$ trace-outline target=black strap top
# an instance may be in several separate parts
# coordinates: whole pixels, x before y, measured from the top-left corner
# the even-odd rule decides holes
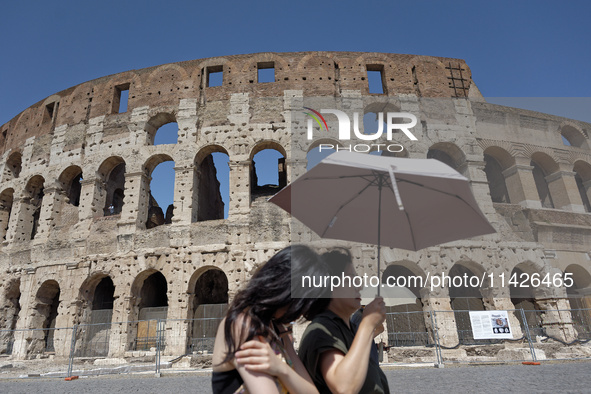
[[[212,389],[214,394],[232,394],[236,392],[243,384],[243,380],[236,368],[228,371],[218,372],[212,372]]]

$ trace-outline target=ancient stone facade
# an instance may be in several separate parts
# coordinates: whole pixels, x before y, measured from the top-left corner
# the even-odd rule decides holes
[[[591,152],[588,141],[591,125],[574,120],[486,103],[472,80],[470,70],[464,60],[378,53],[309,52],[301,53],[265,53],[202,59],[125,72],[90,81],[57,93],[33,105],[0,128],[0,230],[3,240],[0,249],[0,328],[25,329],[59,327],[95,322],[99,313],[116,323],[157,318],[190,319],[198,315],[200,305],[225,304],[260,264],[291,242],[307,242],[324,249],[329,244],[292,222],[287,214],[263,199],[306,170],[306,153],[323,142],[342,143],[324,136],[294,147],[289,111],[301,109],[303,97],[354,98],[353,110],[381,113],[384,99],[397,111],[418,114],[417,141],[406,143],[402,156],[443,160],[468,178],[481,208],[498,233],[430,248],[417,252],[383,249],[383,277],[445,273],[450,275],[504,273],[574,274],[574,287],[534,288],[521,294],[515,287],[431,290],[425,286],[410,289],[422,299],[404,310],[502,309],[533,308],[544,311],[543,327],[552,335],[569,341],[578,335],[572,319],[558,310],[589,305],[586,297],[591,281],[589,255],[591,240]],[[58,331],[48,340],[47,332],[19,331],[13,335],[13,356],[24,357],[46,350],[50,341],[57,355],[69,354],[69,331]],[[156,206],[150,192],[150,178],[157,164],[174,160],[174,206],[167,210]],[[279,186],[257,187],[252,157],[263,149],[274,149],[284,157],[278,164]],[[107,354],[119,356],[137,346],[138,323],[112,328]],[[227,153],[230,169],[228,218],[224,216],[212,153]],[[183,320],[167,329],[166,337],[188,338],[165,349],[171,355],[184,353],[191,336],[191,324]],[[457,343],[459,324],[452,313],[437,321],[444,345]],[[357,266],[375,271],[375,246],[354,247]],[[159,127],[172,122],[178,123],[177,143],[153,145]],[[368,72],[379,72],[381,93],[370,93]],[[269,82],[259,81],[264,69],[273,73]],[[428,333],[433,321],[427,319],[419,325]]]

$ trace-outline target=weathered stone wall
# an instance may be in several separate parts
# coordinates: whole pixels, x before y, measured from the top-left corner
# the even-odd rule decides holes
[[[578,272],[578,291],[587,295],[591,225],[582,194],[591,184],[591,154],[588,143],[589,124],[549,115],[484,103],[464,60],[375,53],[308,52],[304,53],[265,53],[196,60],[125,72],[80,84],[42,100],[0,127],[0,231],[6,236],[0,248],[0,305],[4,307],[0,323],[12,327],[16,299],[20,308],[15,328],[37,328],[46,323],[39,310],[47,307],[38,292],[57,282],[60,292],[55,327],[65,327],[89,322],[89,300],[101,278],[110,277],[114,285],[113,322],[139,319],[142,284],[157,271],[166,277],[167,317],[173,319],[193,318],[198,282],[207,271],[220,270],[227,279],[230,299],[256,268],[289,242],[309,242],[321,249],[330,245],[291,221],[288,215],[253,192],[252,160],[257,152],[271,147],[284,155],[285,182],[306,171],[305,153],[321,139],[294,146],[289,113],[307,96],[356,98],[359,111],[380,112],[384,98],[394,103],[397,110],[417,114],[419,140],[405,145],[407,157],[435,157],[446,161],[470,179],[478,203],[498,233],[412,252],[383,249],[383,270],[400,264],[418,275],[448,273],[456,263],[475,273],[511,274],[515,268],[531,273]],[[512,299],[531,298],[548,316],[547,330],[567,340],[576,335],[569,320],[552,318],[552,311],[568,305],[566,288],[532,292],[528,297],[512,297],[509,288],[493,290],[479,289],[486,309],[513,309]],[[146,229],[150,200],[150,181],[153,168],[169,159],[175,162],[174,214],[172,223]],[[209,154],[220,151],[229,155],[230,177],[229,218],[206,220],[220,217],[221,202],[216,191],[207,188],[216,183]],[[432,292],[420,288],[423,310],[453,310],[448,288]],[[502,172],[493,179],[505,182],[509,201],[501,203],[491,200],[486,162],[494,159]],[[138,327],[112,331],[110,356],[130,350]],[[171,121],[179,125],[177,144],[153,145],[156,129]],[[367,246],[354,249],[356,264],[367,272],[375,269],[375,247]],[[18,333],[13,352],[23,358],[41,339]],[[457,344],[456,323],[452,315],[437,322],[445,336],[444,344]],[[543,208],[534,173],[540,167],[554,208]],[[381,70],[384,94],[369,94],[367,70]],[[258,83],[257,67],[275,67],[275,82]],[[56,354],[67,354],[69,341],[65,332],[54,339]],[[208,72],[223,71],[223,85],[208,87]],[[79,205],[73,205],[69,192],[81,173]],[[118,113],[119,93],[129,88],[127,112]],[[170,335],[186,338],[192,327],[180,323]],[[166,348],[172,354],[183,354],[183,344]],[[572,143],[565,147],[562,135]]]

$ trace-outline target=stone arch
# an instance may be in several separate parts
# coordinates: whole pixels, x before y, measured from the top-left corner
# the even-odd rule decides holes
[[[17,325],[21,308],[20,300],[21,296],[20,283],[20,278],[15,278],[8,280],[5,286],[5,290],[2,298],[4,302],[0,311],[0,354],[12,354],[12,352],[14,341],[14,331],[8,331],[11,330],[15,330]]]
[[[155,145],[156,137],[159,132],[163,126],[173,123],[177,125],[176,129],[176,133],[175,144],[178,139],[178,126],[176,116],[176,113],[170,112],[160,112],[153,116],[152,116],[146,124],[145,129],[147,136],[147,141],[148,145]],[[172,130],[167,129],[166,132],[171,132]]]
[[[555,160],[545,153],[540,152],[536,152],[531,155],[531,160],[530,165],[533,167],[532,172],[540,200],[543,208],[554,208],[554,205],[551,191],[547,177],[560,169],[559,168]]]
[[[342,144],[339,140],[331,138],[318,138],[313,140],[308,147],[306,155],[307,164],[307,170],[311,169],[323,159],[336,151]]]
[[[6,238],[14,201],[14,189],[10,188],[3,190],[0,194],[0,242]]]
[[[174,167],[174,162],[173,158],[164,153],[151,156],[145,163],[143,167],[148,179],[148,183],[146,189],[146,201],[148,201],[146,215],[147,219],[145,225],[147,229],[159,226],[165,224],[170,224],[174,213],[174,205],[170,204],[166,207],[166,211],[161,207],[159,205],[152,193],[152,189],[153,173],[157,166],[163,163],[172,161]],[[174,192],[174,181],[173,183],[173,194]]]
[[[274,194],[287,185],[287,169],[285,163],[287,156],[285,148],[281,144],[276,141],[267,140],[263,140],[254,145],[249,156],[251,162],[250,173],[251,201],[259,197]],[[257,168],[255,160],[255,156],[264,150],[273,150],[279,153],[282,157],[278,158],[277,167],[278,182],[276,185],[270,184],[262,185],[258,185],[258,180],[261,172],[257,173]]]
[[[563,139],[564,144],[567,145],[580,148],[587,149],[589,148],[587,137],[582,130],[579,129],[579,128],[569,124],[563,124],[559,130],[561,135]]]
[[[16,151],[11,153],[5,163],[3,180],[6,182],[7,181],[18,178],[22,169],[22,155],[20,151]]]
[[[67,168],[62,172],[58,178],[58,181],[61,188],[62,193],[67,197],[66,202],[78,208],[80,201],[81,189],[82,173],[82,169],[76,165],[72,165]]]
[[[456,145],[452,143],[446,142],[440,142],[435,144],[430,147],[427,154],[427,158],[430,158],[438,160],[451,167],[457,171],[463,173],[464,166],[466,159],[464,152]]]
[[[573,170],[575,173],[575,179],[577,186],[578,191],[584,206],[586,212],[591,212],[591,165],[585,161],[581,160],[577,160],[574,165]]]
[[[99,198],[98,205],[102,211],[102,215],[107,216],[121,213],[124,202],[126,163],[124,159],[118,156],[112,156],[103,161],[97,172],[100,181],[97,186]]]
[[[192,351],[209,352],[213,351],[213,344],[219,323],[225,315],[228,304],[228,279],[224,271],[217,267],[211,266],[206,266],[198,269],[192,276],[189,282],[190,305],[192,305],[191,311],[193,319],[190,333],[189,348]]]
[[[56,322],[59,312],[59,307],[61,300],[61,290],[57,281],[51,279],[43,282],[36,293],[33,304],[29,328],[34,329],[42,329],[42,331],[37,331],[33,333],[28,346],[27,353],[32,354],[42,353],[48,351],[54,351],[54,337]]]
[[[510,196],[504,173],[502,172],[515,165],[515,158],[510,155],[505,149],[497,146],[490,146],[484,150],[484,159],[485,165],[484,169],[488,183],[489,190],[491,198],[494,203],[510,203]]]
[[[192,222],[223,219],[225,206],[222,195],[221,187],[218,177],[218,172],[222,170],[217,168],[214,159],[214,154],[224,154],[229,159],[228,151],[223,147],[219,145],[209,145],[202,148],[196,155],[194,160],[194,164],[197,170],[194,172],[193,183],[196,187],[193,188],[193,203]],[[228,202],[230,195],[226,195]]]
[[[388,264],[382,275],[382,284],[388,286],[391,281],[396,280],[396,285],[407,289],[414,295],[415,299],[408,299],[408,303],[392,306],[388,306],[387,289],[383,291],[386,307],[387,316],[386,320],[388,336],[388,344],[391,346],[410,346],[425,345],[429,343],[429,336],[421,299],[421,291],[425,287],[421,287],[426,276],[424,272],[416,263],[404,260]]]

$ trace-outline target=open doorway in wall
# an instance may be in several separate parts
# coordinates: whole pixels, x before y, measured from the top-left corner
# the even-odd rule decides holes
[[[10,355],[12,352],[14,341],[14,331],[17,327],[17,323],[21,309],[20,300],[21,296],[20,285],[20,279],[14,279],[8,282],[4,295],[4,304],[0,313],[0,354],[5,354]]]
[[[109,342],[113,309],[115,287],[112,280],[109,276],[95,276],[81,289],[83,294],[86,309],[83,313],[84,324],[88,324],[82,327],[82,332],[84,332],[84,340],[76,342],[76,356],[85,357],[107,356],[109,351]]]
[[[252,158],[251,169],[251,177],[250,181],[251,189],[251,202],[260,197],[270,196],[276,193],[287,185],[287,172],[285,160],[285,154],[279,150],[279,146],[275,144],[268,144],[258,148]]]
[[[110,157],[101,164],[97,173],[101,181],[98,185],[100,198],[99,203],[100,212],[97,212],[98,216],[108,216],[119,215],[122,210],[124,202],[125,179],[126,165],[124,160],[119,157]]]
[[[46,352],[55,352],[54,342],[56,323],[60,301],[60,285],[54,280],[46,280],[39,288],[33,301],[32,314],[29,321],[29,328],[36,329],[28,339],[27,355],[40,354]]]
[[[228,217],[229,209],[229,157],[226,151],[221,147],[212,146],[198,153],[195,162],[196,170],[194,182],[198,187],[194,189],[195,196],[192,198],[197,199],[197,204],[193,204],[197,209],[195,221],[202,221],[223,219]]]
[[[148,145],[157,145],[176,144],[178,141],[179,130],[175,115],[171,113],[159,113],[151,118],[148,122],[147,126],[147,130]]]
[[[137,334],[133,346],[133,350],[148,350],[156,345],[158,339],[164,326],[164,322],[158,322],[167,317],[168,305],[168,297],[167,293],[168,289],[166,279],[161,272],[157,271],[145,278],[139,291],[138,317]]]
[[[195,284],[194,292],[192,329],[191,329],[188,347],[188,352],[197,352],[201,354],[213,352],[213,347],[218,326],[225,315],[228,305],[228,281],[224,272],[215,268],[211,268],[201,274]]]
[[[159,155],[150,159],[146,167],[146,171],[151,171],[149,179],[150,179],[149,187],[147,191],[148,195],[148,208],[146,224],[146,229],[152,228],[166,224],[171,224],[174,214],[174,210],[175,164],[169,156],[165,155]]]
[[[449,294],[451,307],[454,313],[459,342],[464,345],[471,344],[477,344],[473,336],[472,327],[469,314],[470,311],[484,311],[485,309],[480,288],[476,287],[470,286],[471,281],[463,281],[454,278],[471,278],[475,276],[481,278],[480,271],[484,272],[481,266],[475,269],[460,263],[456,263],[452,267],[449,272],[451,283],[456,283],[461,282],[461,286],[453,286],[449,287]]]
[[[535,298],[534,288],[531,283],[531,275],[534,271],[518,265],[511,272],[510,278],[515,278],[515,280],[509,281],[510,287],[510,294],[511,300],[516,310],[523,309],[529,329],[531,334],[541,336],[545,335],[543,327],[540,308]],[[522,327],[524,327],[524,320],[521,312],[516,311],[515,314]]]

